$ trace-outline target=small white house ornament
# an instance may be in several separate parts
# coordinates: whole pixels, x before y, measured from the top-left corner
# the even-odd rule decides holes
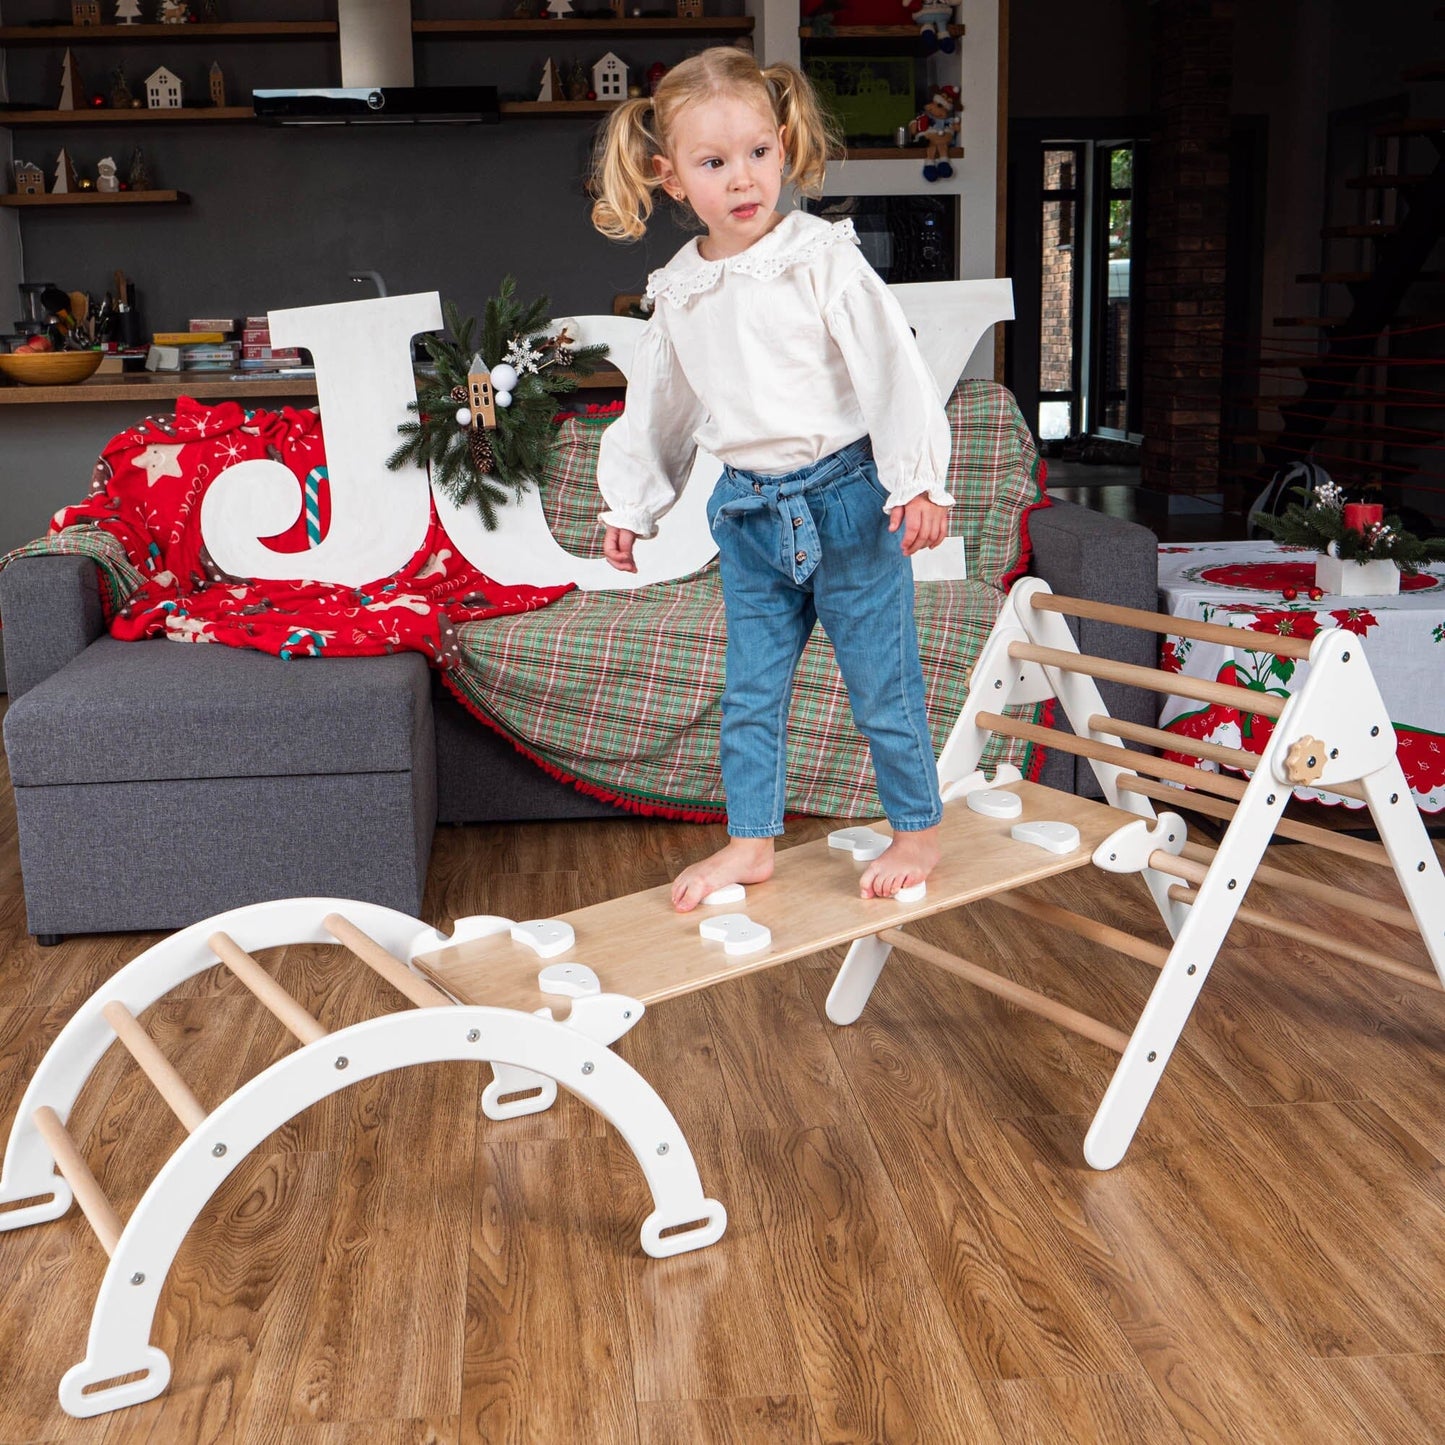
[[[182,108],[182,81],[165,66],[161,66],[146,78],[145,84],[147,107],[155,109]]]
[[[592,89],[599,101],[623,100],[627,98],[628,68],[624,62],[611,51],[592,66]]]

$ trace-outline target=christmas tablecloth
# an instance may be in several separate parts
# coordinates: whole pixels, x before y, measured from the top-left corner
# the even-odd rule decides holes
[[[1268,541],[1162,546],[1158,549],[1161,609],[1174,616],[1224,624],[1240,630],[1240,646],[1230,647],[1172,636],[1163,641],[1161,665],[1167,670],[1287,697],[1301,685],[1310,664],[1249,649],[1250,631],[1309,639],[1325,628],[1340,627],[1358,635],[1396,732],[1399,758],[1418,805],[1426,813],[1445,810],[1445,565],[1402,578],[1400,595],[1308,598],[1314,579],[1315,552]],[[1160,727],[1183,736],[1262,753],[1274,726],[1270,718],[1169,695],[1161,712]],[[1301,786],[1296,797],[1356,808],[1364,804]],[[1164,754],[1172,760],[1214,770],[1216,765],[1181,754]]]

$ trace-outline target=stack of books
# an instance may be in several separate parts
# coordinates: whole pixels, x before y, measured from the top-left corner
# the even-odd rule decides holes
[[[300,366],[302,362],[300,348],[272,348],[268,317],[261,315],[246,318],[241,341],[240,370],[247,373],[279,371]]]
[[[181,369],[186,372],[206,372],[229,373],[235,369],[239,355],[239,343],[235,340],[236,324],[235,318],[191,318],[187,332],[155,337],[155,344],[179,346],[181,354]]]

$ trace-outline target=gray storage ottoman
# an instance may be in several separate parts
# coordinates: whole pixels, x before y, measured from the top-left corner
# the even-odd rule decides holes
[[[289,660],[214,644],[190,645],[168,640],[122,642],[105,635],[10,703],[3,733],[14,789],[28,927],[35,935],[179,928],[231,907],[280,897],[334,895],[372,901],[419,915],[436,815],[434,726],[426,664],[419,655]]]

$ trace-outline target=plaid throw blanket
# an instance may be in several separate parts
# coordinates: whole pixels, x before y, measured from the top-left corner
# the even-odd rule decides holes
[[[634,811],[706,822],[726,816],[717,761],[725,624],[715,563],[690,578],[628,593],[517,589],[515,598],[465,597],[494,615],[458,626],[445,648],[432,643],[448,599],[431,596],[414,641],[461,703],[552,775]],[[917,616],[934,747],[940,749],[966,698],[968,675],[1012,581],[1028,563],[1026,514],[1046,502],[1031,436],[1009,393],[990,382],[964,381],[949,402],[954,448],[948,486],[957,499],[950,530],[965,540],[969,580],[919,585]],[[197,603],[208,587],[178,583],[198,554],[199,540],[169,512],[163,529],[144,520],[153,489],[118,485],[148,448],[177,444],[173,419],[152,418],[106,447],[88,503],[59,513],[53,533],[0,559],[56,552],[90,555],[100,569],[112,631],[128,636],[158,635],[258,647],[292,657],[314,648],[281,645],[301,620],[285,608],[308,599],[275,592],[311,584],[265,584],[272,603],[265,618],[255,612],[235,625],[197,627]],[[797,676],[790,722],[788,796],[792,813],[839,817],[879,815],[866,742],[855,729],[828,638],[818,629],[805,651]],[[607,411],[560,420],[541,497],[558,542],[581,556],[601,555],[595,465],[600,436],[613,417]],[[1028,774],[1039,760],[1028,745],[995,737],[984,756],[984,766],[1010,761]],[[352,641],[352,649],[384,650],[372,640]],[[497,604],[533,609],[495,616]],[[199,492],[182,491],[191,514]]]
[[[540,613],[461,627],[462,665],[442,678],[464,704],[555,776],[634,811],[713,821],[726,816],[717,756],[726,629],[716,563],[690,578],[630,592],[573,592]],[[1027,512],[1046,503],[1034,442],[1009,392],[991,382],[963,381],[949,403],[954,452],[947,485],[958,501],[951,515],[951,532],[965,540],[969,580],[919,584],[916,611],[934,750],[940,750],[966,698],[968,675],[1001,607],[1005,590],[1027,565]],[[788,800],[791,812],[836,817],[878,816],[880,810],[865,740],[854,726],[829,640],[818,628],[805,650],[795,683],[789,728]],[[554,534],[566,549],[585,556],[601,555],[594,465],[601,434],[610,416],[572,417],[559,428],[542,501]],[[984,756],[985,767],[1009,761],[1028,773],[1043,761],[1025,744],[995,737]]]

